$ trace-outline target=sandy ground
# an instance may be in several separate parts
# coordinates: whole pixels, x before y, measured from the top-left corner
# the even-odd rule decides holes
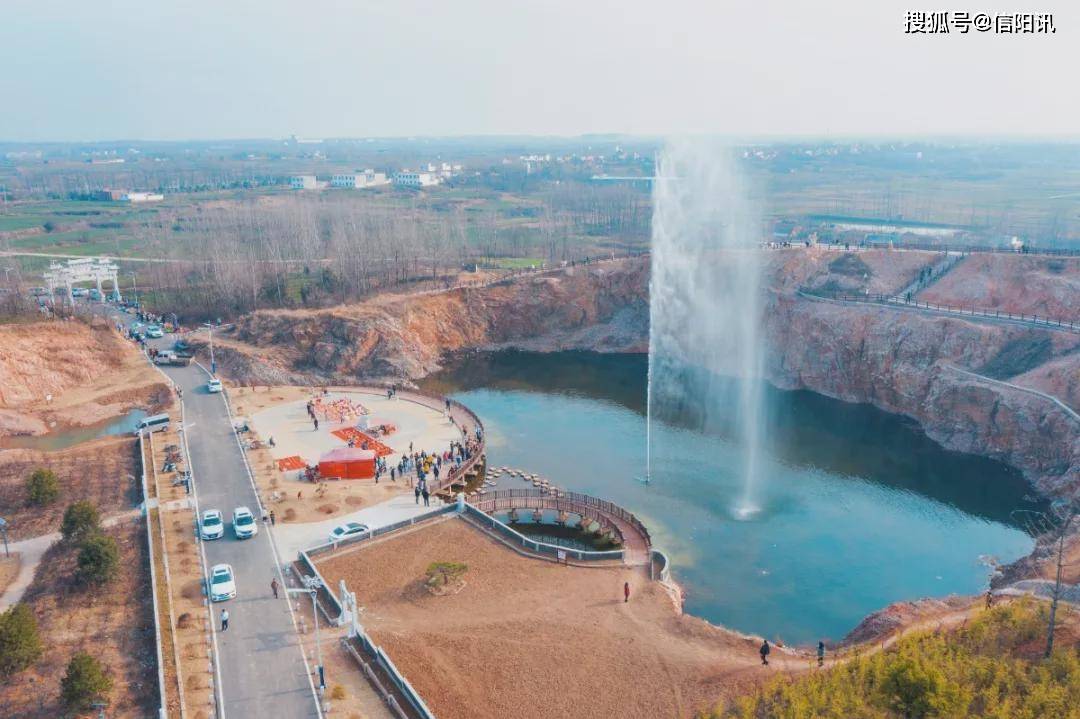
[[[42,434],[65,427],[89,425],[118,416],[137,406],[155,410],[169,398],[168,388],[163,379],[142,357],[136,346],[124,340],[106,323],[100,322],[93,327],[73,320],[0,327],[0,434]]]
[[[299,479],[299,471],[279,471],[275,460],[290,456],[301,456],[307,463],[316,464],[320,455],[329,450],[345,446],[345,442],[330,432],[350,424],[321,422],[316,432],[305,410],[307,400],[316,395],[313,389],[301,387],[230,387],[228,391],[236,415],[248,418],[252,433],[245,439],[256,440],[264,446],[249,450],[249,457],[264,504],[274,510],[278,522],[313,522],[344,517],[411,492],[411,484],[403,478],[394,483],[385,475],[378,485],[371,480],[346,480],[321,483],[318,487]],[[330,392],[328,400],[347,397],[369,409],[376,422],[391,422],[398,431],[378,439],[396,452],[386,458],[389,464],[395,464],[412,443],[415,451],[440,451],[448,447],[451,440],[460,439],[459,431],[437,411],[403,400],[387,400],[385,396],[358,392]],[[276,443],[274,449],[264,445],[272,437]]]
[[[364,624],[439,717],[443,718],[589,716],[691,717],[698,709],[711,706],[746,683],[756,681],[781,668],[802,668],[806,660],[774,651],[769,669],[760,666],[756,642],[679,612],[666,589],[639,569],[560,566],[520,555],[453,516],[320,561],[322,575],[334,586],[342,577],[357,594]],[[433,597],[422,584],[427,565],[434,561],[459,561],[468,564],[464,588],[458,593]],[[631,601],[624,604],[621,590],[627,580],[632,585]]]
[[[0,450],[0,506],[11,525],[8,532],[10,540],[14,541],[57,531],[66,505],[84,498],[96,504],[104,516],[129,509],[139,501],[140,489],[137,477],[137,441],[129,436],[115,436],[77,445],[69,449],[57,452],[42,452],[34,450]],[[27,478],[36,468],[47,468],[55,472],[61,484],[60,498],[46,507],[27,505],[25,483]]]
[[[118,540],[122,554],[120,574],[108,586],[89,590],[74,586],[72,578],[77,551],[59,544],[50,549],[24,599],[37,617],[45,651],[41,659],[31,667],[0,683],[0,716],[28,719],[52,719],[63,714],[58,704],[59,684],[68,661],[76,651],[83,650],[92,654],[106,665],[114,678],[114,686],[108,710],[108,717],[147,717],[154,714],[157,698],[157,682],[152,609],[149,600],[150,584],[143,519],[135,518],[105,531]]]

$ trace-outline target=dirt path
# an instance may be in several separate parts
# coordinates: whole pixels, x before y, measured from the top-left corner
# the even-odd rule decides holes
[[[21,560],[18,574],[0,596],[0,612],[4,611],[20,601],[33,580],[35,572],[43,557],[50,547],[61,539],[60,531],[16,542],[10,545],[11,552],[20,554]],[[102,521],[102,527],[111,527],[125,520],[141,515],[141,509],[133,509],[109,517]]]

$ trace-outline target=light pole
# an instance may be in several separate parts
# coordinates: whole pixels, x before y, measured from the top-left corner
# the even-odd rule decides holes
[[[130,272],[129,273],[132,279],[133,285],[133,299],[136,309],[139,307],[137,292],[136,275],[134,271]]]
[[[315,632],[317,655],[317,667],[319,678],[319,683],[320,696],[324,693],[326,684],[324,667],[322,659],[318,617],[317,598],[318,589],[322,586],[321,582],[318,577],[308,576],[304,576],[302,580],[305,588],[289,588],[288,591],[292,593],[309,594],[312,600],[313,616],[313,620],[315,627]]]
[[[202,326],[207,328],[209,333],[209,346],[211,365],[211,375],[216,377],[216,362],[214,358],[213,339],[212,340],[213,324],[204,322]]]

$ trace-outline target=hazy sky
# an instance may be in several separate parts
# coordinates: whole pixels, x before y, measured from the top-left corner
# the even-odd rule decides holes
[[[1080,134],[1080,96],[1076,79],[1080,61],[1080,2],[1009,0],[1003,5],[901,3],[896,0],[621,0],[447,0],[429,3],[412,0],[0,0],[0,140],[154,139],[489,134],[670,133],[701,132],[744,135],[961,134]],[[907,10],[1050,11],[1055,13],[1056,35],[904,35],[904,17]]]

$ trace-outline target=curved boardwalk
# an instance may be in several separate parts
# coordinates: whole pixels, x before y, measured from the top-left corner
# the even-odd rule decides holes
[[[648,564],[651,540],[646,528],[633,514],[615,504],[586,495],[570,492],[553,493],[527,489],[523,490],[504,490],[483,492],[470,500],[470,504],[488,514],[501,510],[516,509],[565,511],[597,522],[603,530],[610,529],[617,533],[623,544],[625,563],[631,565]]]

